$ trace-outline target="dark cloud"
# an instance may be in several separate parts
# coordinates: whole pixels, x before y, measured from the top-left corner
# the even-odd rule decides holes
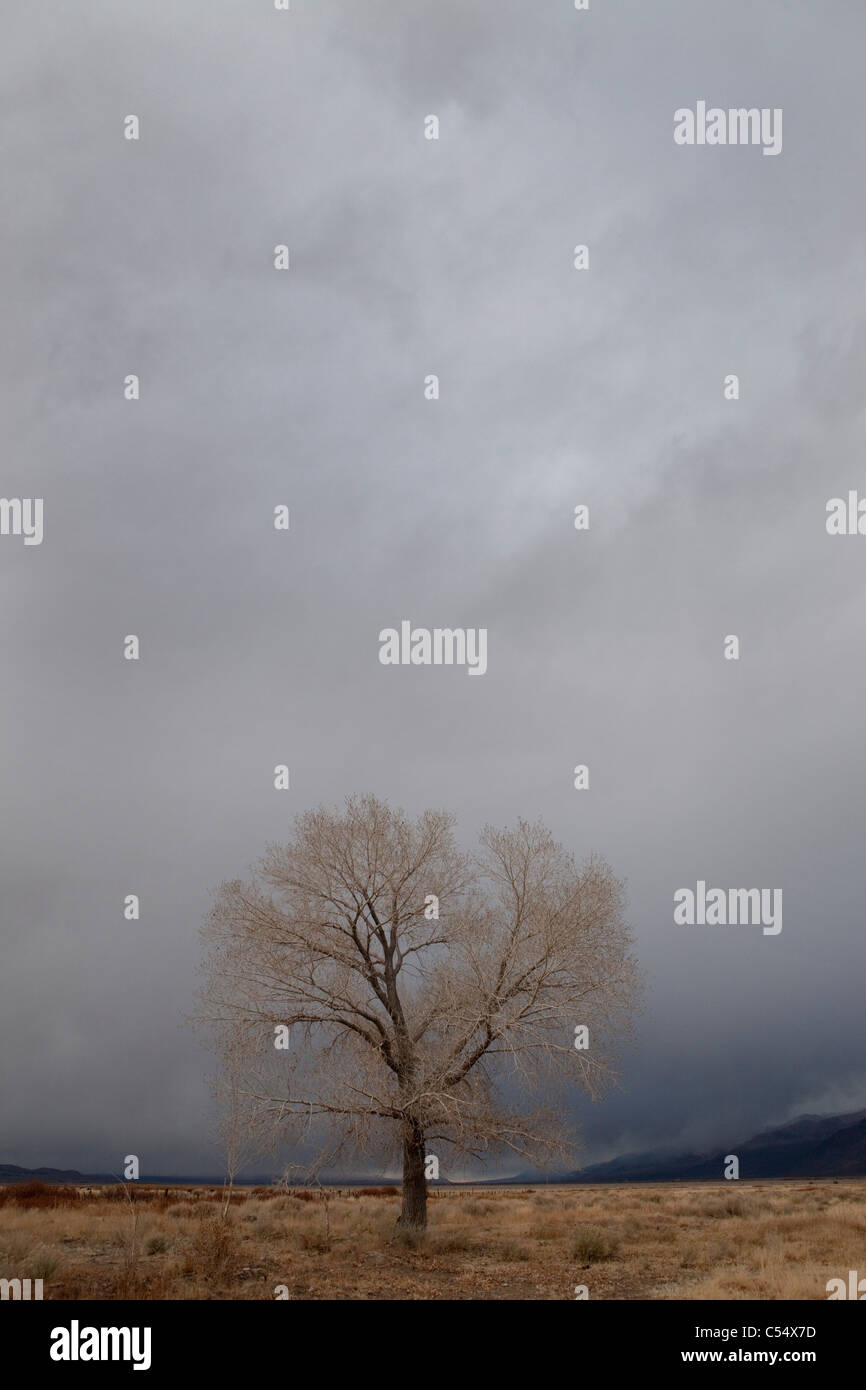
[[[3,1160],[106,1168],[137,1151],[145,1170],[210,1165],[205,1056],[181,1021],[192,1006],[200,924],[212,885],[243,870],[302,808],[370,789],[409,809],[453,807],[468,844],[484,821],[541,815],[578,855],[595,848],[625,877],[650,991],[622,1093],[584,1113],[590,1155],[670,1143],[726,1143],[797,1111],[866,1105],[862,1052],[863,560],[858,541],[825,536],[824,503],[862,481],[863,157],[858,108],[866,17],[855,7],[735,3],[702,14],[684,0],[574,9],[503,1],[294,5],[289,15],[235,3],[117,4],[31,7],[9,20],[0,142],[10,207],[4,230],[3,495],[45,497],[44,545],[0,540],[3,655],[3,1148]],[[781,936],[675,928],[672,893],[697,881],[784,889]],[[488,627],[488,674],[381,668],[376,634],[407,616],[416,624]],[[675,147],[672,112],[698,101],[784,108],[784,152]],[[271,790],[275,763],[291,765],[292,793]],[[277,502],[293,511],[288,538],[270,527]],[[142,401],[121,400],[125,373],[141,374]],[[142,922],[123,922],[125,893],[141,894]],[[721,660],[725,633],[741,635],[740,664]],[[120,659],[127,632],[142,637],[140,664]],[[591,792],[571,789],[575,763],[591,765]],[[591,245],[590,273],[571,269],[575,243]],[[271,269],[276,243],[292,247],[289,275]],[[591,505],[591,532],[572,530],[575,503]],[[139,114],[141,142],[123,141],[122,118]],[[423,401],[426,373],[441,375],[441,401]],[[741,401],[722,399],[726,373],[741,375]],[[440,115],[441,141],[422,139],[426,114]]]

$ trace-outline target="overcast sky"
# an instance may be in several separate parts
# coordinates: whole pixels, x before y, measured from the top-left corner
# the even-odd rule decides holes
[[[662,1146],[727,1145],[795,1114],[866,1106],[864,1043],[864,538],[826,535],[826,500],[866,486],[863,456],[866,184],[861,109],[866,13],[860,0],[592,1],[588,13],[558,0],[300,0],[282,14],[266,0],[92,0],[12,7],[2,20],[3,496],[44,498],[44,543],[0,536],[2,875],[0,1161],[117,1172],[129,1152],[149,1171],[217,1170],[204,1076],[211,1062],[182,1020],[193,1007],[201,921],[219,880],[240,875],[303,809],[369,790],[414,814],[429,806],[454,810],[467,848],[483,825],[540,816],[578,857],[595,849],[623,876],[649,993],[619,1094],[580,1109],[589,1159]],[[488,628],[488,672],[380,665],[378,631],[401,623]],[[700,879],[713,886],[782,888],[783,931],[675,926],[673,892]],[[697,104],[783,109],[783,148],[676,146],[673,112]],[[125,894],[140,894],[141,921],[123,920]],[[140,374],[141,400],[123,400],[126,374]],[[291,791],[272,788],[277,763],[291,767]],[[278,503],[291,507],[290,533],[272,527]],[[141,660],[123,660],[125,635],[140,636]],[[575,764],[590,766],[590,790],[573,789]],[[590,531],[573,529],[576,504],[590,506]],[[125,115],[140,117],[140,141],[123,139]],[[291,270],[273,268],[277,243],[290,246]],[[575,244],[590,246],[589,270],[573,269]],[[723,659],[726,635],[740,636],[740,661]],[[724,399],[726,374],[740,376],[740,400]],[[440,400],[424,400],[427,374],[440,376]],[[439,141],[423,138],[428,114],[440,118]]]

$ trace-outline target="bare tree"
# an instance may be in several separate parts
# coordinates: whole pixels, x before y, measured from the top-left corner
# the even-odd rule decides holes
[[[220,1041],[221,1071],[213,1080],[211,1090],[217,1105],[217,1136],[223,1153],[226,1171],[224,1200],[221,1215],[224,1222],[227,1218],[236,1177],[252,1159],[263,1152],[268,1142],[268,1132],[255,1091],[250,1089],[248,1071],[249,1059],[241,1037],[230,1027],[225,1029]]]
[[[429,1145],[476,1157],[506,1151],[538,1164],[569,1155],[575,1139],[571,1115],[576,1087],[598,1098],[615,1077],[616,1043],[627,1034],[640,983],[623,914],[623,885],[597,856],[578,867],[542,825],[522,822],[512,831],[485,830],[474,858],[457,851],[451,814],[428,811],[414,821],[373,797],[351,798],[340,815],[322,808],[299,816],[289,844],[269,847],[250,880],[223,883],[203,932],[208,946],[199,1011],[230,1058],[247,1049],[249,1089],[289,1141],[309,1150],[315,1132],[320,1157],[332,1164],[351,1153],[381,1152],[382,1138],[403,1152],[403,1224],[426,1224],[426,1156]],[[292,1028],[290,1052],[277,1053],[272,1045],[276,1028]],[[588,1048],[575,1049],[575,1029],[588,1028]]]

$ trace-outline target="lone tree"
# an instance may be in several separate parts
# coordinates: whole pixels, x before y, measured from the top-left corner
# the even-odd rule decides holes
[[[369,1152],[383,1138],[403,1154],[402,1224],[426,1225],[426,1152],[478,1156],[507,1151],[539,1164],[570,1154],[575,1138],[569,1116],[576,1087],[597,1098],[615,1077],[615,1045],[627,1032],[640,983],[624,918],[622,884],[597,856],[578,866],[542,825],[520,822],[515,830],[484,830],[477,856],[462,855],[454,842],[452,814],[428,811],[413,821],[374,797],[349,798],[341,815],[322,808],[299,816],[289,844],[269,847],[250,880],[224,882],[202,932],[208,945],[198,1017],[212,1027],[218,1048],[235,1068],[239,1051],[247,1055],[246,1090],[282,1136],[310,1153],[315,1131],[326,1132],[316,1150],[320,1163]]]

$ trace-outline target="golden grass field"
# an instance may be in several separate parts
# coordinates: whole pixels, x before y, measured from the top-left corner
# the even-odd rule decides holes
[[[784,1182],[477,1189],[441,1189],[431,1193],[427,1233],[402,1234],[397,1224],[400,1196],[331,1189],[326,1200],[317,1192],[236,1191],[224,1221],[220,1189],[119,1188],[82,1196],[73,1189],[0,1188],[0,1278],[43,1278],[45,1299],[273,1300],[282,1284],[292,1299],[572,1300],[577,1285],[587,1285],[590,1299],[707,1300],[826,1300],[826,1281],[866,1267],[866,1180],[804,1180]]]

